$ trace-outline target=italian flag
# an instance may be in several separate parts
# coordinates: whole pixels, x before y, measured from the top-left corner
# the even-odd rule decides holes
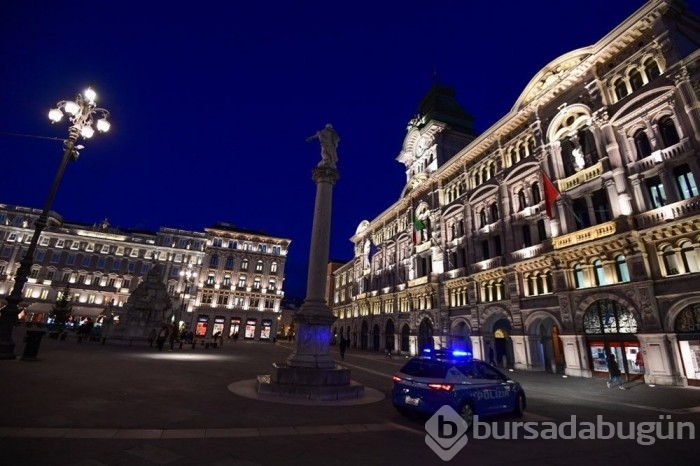
[[[424,223],[420,220],[415,212],[414,211],[413,220],[413,224],[414,228],[413,233],[413,239],[414,245],[419,243],[418,242],[418,235],[421,233],[419,232],[425,228],[425,227]]]

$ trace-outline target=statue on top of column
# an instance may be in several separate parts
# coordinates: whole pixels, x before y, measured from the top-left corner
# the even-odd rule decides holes
[[[307,143],[317,138],[319,140],[321,147],[321,153],[322,159],[318,166],[326,165],[336,169],[337,159],[337,148],[339,141],[339,137],[330,123],[325,125],[324,129],[316,132],[314,135],[306,139]]]

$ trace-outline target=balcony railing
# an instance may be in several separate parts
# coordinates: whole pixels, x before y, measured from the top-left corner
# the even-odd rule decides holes
[[[595,240],[615,234],[617,230],[617,221],[611,221],[598,225],[570,234],[552,238],[552,245],[554,249],[560,249]]]
[[[503,266],[503,260],[502,256],[496,257],[481,261],[476,263],[471,266],[471,272],[476,273],[487,270]]]
[[[603,165],[601,160],[598,163],[581,171],[570,177],[558,180],[557,183],[560,192],[564,192],[572,189],[580,185],[598,177],[603,174]]]
[[[678,143],[667,148],[655,151],[650,155],[632,164],[631,165],[632,172],[640,173],[650,169],[657,165],[666,161],[684,154],[692,149],[688,137]]]
[[[684,200],[671,204],[640,214],[635,217],[637,225],[639,229],[644,229],[656,226],[664,223],[668,221],[692,215],[696,215],[700,210],[700,197],[697,196],[690,199]]]
[[[529,259],[538,256],[542,255],[545,251],[544,244],[538,244],[518,250],[511,253],[510,256],[511,263],[517,262]]]

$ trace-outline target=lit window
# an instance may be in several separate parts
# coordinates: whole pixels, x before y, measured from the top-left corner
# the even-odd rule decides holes
[[[628,268],[625,257],[622,255],[618,255],[615,259],[617,278],[618,282],[629,282],[630,278]]]
[[[601,286],[606,285],[605,273],[603,265],[602,260],[598,259],[593,262],[595,277],[595,282],[596,286]]]

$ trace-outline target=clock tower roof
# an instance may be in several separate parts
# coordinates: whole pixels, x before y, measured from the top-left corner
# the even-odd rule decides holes
[[[432,120],[443,122],[460,129],[469,134],[476,136],[473,127],[473,117],[466,112],[455,98],[456,92],[451,88],[440,83],[434,82],[426,94],[419,103],[418,109],[419,113],[426,126]]]

